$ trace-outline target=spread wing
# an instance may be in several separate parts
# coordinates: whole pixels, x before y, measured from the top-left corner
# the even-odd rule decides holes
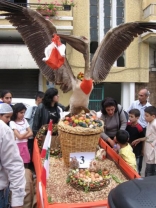
[[[6,12],[5,14],[1,14],[1,15],[5,15],[7,20],[14,26],[15,26],[18,31],[21,35],[31,54],[34,59],[39,67],[40,70],[47,80],[59,85],[63,92],[66,92],[72,89],[71,84],[71,77],[74,77],[73,73],[67,61],[68,60],[65,60],[65,64],[59,69],[57,70],[53,70],[42,61],[43,57],[45,57],[44,51],[47,46],[51,43],[52,35],[57,32],[55,26],[48,20],[47,20],[41,15],[35,11],[7,1],[5,0],[1,0],[0,3],[0,10]],[[67,70],[70,72],[66,73],[66,71]]]
[[[89,43],[87,38],[83,36],[79,36],[69,35],[59,34],[60,38],[62,38],[64,40],[75,49],[83,54],[84,60],[85,62],[84,77],[88,79],[89,77],[90,79],[89,63]]]
[[[141,34],[145,32],[152,31],[149,29],[156,29],[156,23],[150,22],[131,22],[133,23],[128,23],[122,24],[115,28],[107,32],[107,33],[103,40],[97,49],[92,60],[90,69],[91,77],[94,81],[98,82],[104,80],[107,76],[111,68],[111,67],[115,61],[130,44],[134,39],[136,37]]]

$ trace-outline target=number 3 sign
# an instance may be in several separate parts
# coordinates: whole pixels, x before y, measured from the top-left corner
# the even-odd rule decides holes
[[[74,153],[70,153],[70,158],[76,157],[76,159],[77,159],[79,163],[79,167],[82,168],[89,168],[89,167],[91,160],[93,160],[95,157],[95,152],[76,152]]]

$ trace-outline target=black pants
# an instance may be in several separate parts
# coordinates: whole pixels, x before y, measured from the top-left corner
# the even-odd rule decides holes
[[[31,161],[32,161],[33,147],[34,143],[34,139],[28,139],[28,147],[30,155]]]
[[[34,143],[34,139],[28,139],[28,147],[30,155],[30,158],[29,169],[33,171],[34,172],[35,172],[34,165],[32,161],[33,149]]]
[[[156,164],[147,164],[146,162],[145,176],[145,177],[152,176],[156,175]]]

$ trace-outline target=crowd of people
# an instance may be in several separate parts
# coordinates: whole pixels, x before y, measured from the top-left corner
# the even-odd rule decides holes
[[[0,208],[4,208],[6,204],[9,204],[8,197],[10,191],[12,192],[11,201],[11,207],[22,207],[26,208],[37,207],[35,199],[35,172],[32,160],[32,156],[34,139],[41,126],[49,123],[52,118],[53,124],[57,124],[62,116],[62,112],[69,110],[69,106],[65,107],[59,103],[59,99],[58,90],[54,88],[49,88],[45,93],[40,91],[36,92],[34,106],[27,107],[22,103],[18,103],[14,105],[11,104],[12,98],[12,94],[10,90],[2,90],[0,97],[0,150],[0,181],[4,181],[0,185]],[[156,175],[156,141],[155,137],[156,131],[156,108],[148,102],[148,92],[145,88],[139,91],[138,100],[134,101],[127,110],[128,120],[122,106],[116,102],[116,100],[110,97],[105,98],[101,103],[101,111],[97,113],[98,117],[104,121],[104,130],[101,134],[101,138],[115,151],[135,170],[140,174],[143,170],[146,176]]]
[[[104,132],[101,133],[101,138],[107,142],[114,150],[118,152],[121,157],[135,170],[140,174],[142,173],[143,176],[149,176],[156,175],[156,141],[155,137],[156,131],[156,124],[155,126],[156,118],[156,108],[148,102],[148,97],[149,95],[147,89],[143,89],[139,91],[138,100],[134,101],[127,110],[129,117],[128,121],[126,120],[126,116],[124,111],[122,107],[112,98],[106,98],[102,101],[100,118],[104,121]]]
[[[35,96],[35,101],[34,106],[29,106],[28,108],[22,103],[17,103],[14,105],[12,105],[12,94],[10,90],[2,90],[0,97],[0,128],[4,129],[0,135],[0,150],[2,147],[4,151],[1,151],[0,160],[0,181],[4,179],[4,184],[0,184],[0,208],[7,207],[10,202],[8,202],[10,190],[13,194],[12,195],[11,206],[14,207],[33,208],[37,207],[36,200],[36,183],[35,185],[36,180],[34,166],[32,160],[32,156],[34,139],[37,133],[41,126],[49,123],[52,118],[53,124],[57,124],[62,116],[62,111],[69,111],[69,106],[65,107],[59,103],[59,99],[58,90],[54,88],[50,88],[45,92],[38,91]],[[13,150],[13,146],[17,146],[15,150]],[[7,142],[11,136],[9,144]],[[7,154],[4,152],[8,149]],[[11,167],[14,170],[10,171]],[[20,173],[16,174],[17,170]],[[15,168],[17,164],[18,168]],[[5,148],[2,146],[6,145]]]

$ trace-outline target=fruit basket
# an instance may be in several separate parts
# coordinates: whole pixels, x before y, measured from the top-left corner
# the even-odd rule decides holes
[[[96,150],[96,146],[97,146],[99,142],[100,134],[103,130],[103,122],[98,120],[94,118],[92,118],[92,124],[95,120],[98,122],[94,122],[94,125],[89,123],[83,122],[85,121],[81,119],[79,123],[81,124],[73,127],[73,123],[70,124],[69,120],[67,124],[66,119],[64,121],[60,121],[58,124],[58,131],[61,147],[62,155],[66,166],[69,166],[69,161],[70,153],[77,152],[95,152]],[[87,126],[84,127],[84,124],[85,125]],[[79,119],[75,119],[78,120],[79,122]]]

